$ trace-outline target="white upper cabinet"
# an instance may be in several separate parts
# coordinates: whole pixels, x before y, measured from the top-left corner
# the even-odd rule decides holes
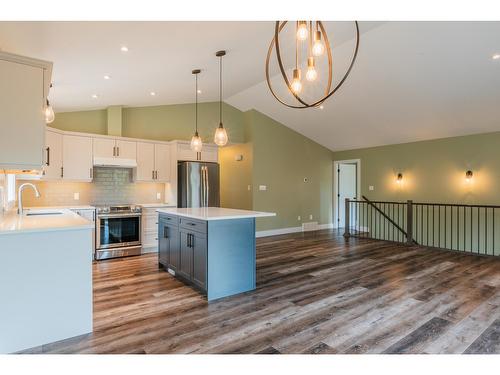
[[[156,172],[155,176],[155,180],[159,182],[170,182],[171,177],[170,168],[171,159],[170,156],[170,145],[162,144],[155,144],[155,168]]]
[[[116,153],[116,142],[114,139],[102,138],[93,138],[93,153],[94,157],[107,158],[111,158],[115,157]]]
[[[124,159],[131,159],[135,161],[137,153],[136,155],[137,142],[120,140],[116,140],[116,155],[114,156]]]
[[[0,169],[36,169],[41,170],[44,162],[45,136],[45,123],[44,110],[51,77],[52,63],[11,54],[0,52],[0,81],[1,85],[0,96]]]
[[[170,155],[170,145],[166,144],[156,144],[144,142],[137,142],[137,161],[136,180],[139,181],[166,182],[170,182],[170,164],[171,160]]]
[[[155,146],[153,143],[139,142],[137,144],[137,158],[136,181],[150,181],[154,180],[155,174]]]
[[[208,145],[204,144],[201,152],[196,152],[191,150],[189,143],[179,142],[177,144],[177,159],[181,161],[193,161],[218,162],[218,146]]]
[[[92,143],[92,138],[83,136],[63,135],[63,179],[66,180],[87,181],[91,181],[93,177]]]
[[[63,134],[50,130],[46,130],[46,133],[45,140],[46,138],[45,157],[43,169],[42,179],[47,180],[56,180],[62,178],[63,156]]]

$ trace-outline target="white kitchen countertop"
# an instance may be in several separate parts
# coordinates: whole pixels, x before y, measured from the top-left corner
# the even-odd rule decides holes
[[[165,207],[175,207],[177,206],[173,204],[159,203],[148,203],[146,204],[138,204],[138,206],[140,206],[144,208],[148,208]]]
[[[201,220],[224,220],[233,219],[250,218],[269,217],[276,216],[276,213],[245,210],[214,207],[204,207],[200,208],[170,208],[158,209],[157,212],[169,214]]]
[[[68,206],[34,206],[26,207],[23,209],[28,210],[60,210],[64,209],[75,210],[95,210],[96,206],[86,205],[70,205]]]
[[[51,211],[59,211],[63,214],[51,215],[26,216],[26,211],[22,216],[17,214],[17,211],[13,210],[6,213],[0,216],[0,236],[3,235],[38,232],[55,231],[82,229],[93,229],[95,224],[81,217],[68,209],[48,209]],[[47,209],[34,208],[30,211],[46,211]]]

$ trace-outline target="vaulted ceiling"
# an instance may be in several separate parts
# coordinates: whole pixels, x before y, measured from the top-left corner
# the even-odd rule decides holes
[[[500,59],[492,59],[493,54],[500,53],[500,22],[360,22],[361,35],[359,55],[352,71],[342,88],[319,109],[294,110],[282,106],[271,95],[265,81],[264,64],[268,46],[274,30],[274,22],[0,22],[0,49],[54,62],[54,85],[50,98],[57,112],[101,108],[111,105],[140,106],[192,102],[194,95],[193,67],[203,69],[199,79],[202,101],[218,100],[218,61],[214,54],[219,48],[229,51],[224,61],[225,101],[241,110],[256,109],[302,134],[333,150],[356,148],[500,130]],[[352,53],[354,44],[353,23],[328,23],[326,27],[334,46],[334,83],[340,79]],[[294,55],[286,33],[283,38],[286,69],[293,65]],[[277,92],[287,98],[284,87],[277,74],[277,68],[273,54],[271,69]],[[305,97],[311,97],[323,88],[317,86],[305,91]],[[128,46],[128,52],[121,52],[120,46]],[[327,74],[320,63],[319,74]]]

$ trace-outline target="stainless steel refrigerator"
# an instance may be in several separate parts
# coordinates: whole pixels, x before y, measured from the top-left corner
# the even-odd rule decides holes
[[[178,163],[178,207],[182,208],[189,207],[220,207],[219,175],[219,164],[206,162],[196,162],[182,161]]]

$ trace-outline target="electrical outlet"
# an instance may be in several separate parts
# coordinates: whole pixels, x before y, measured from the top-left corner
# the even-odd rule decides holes
[[[74,200],[79,200],[80,198],[80,196],[78,192],[77,192],[75,193],[74,194]]]
[[[298,216],[297,220],[300,221],[301,221],[301,216]]]
[[[313,219],[313,215],[311,215],[313,214],[309,215],[309,219],[312,220]]]
[[[159,200],[161,199],[161,193],[157,192],[159,193],[156,193],[156,199]]]
[[[247,188],[248,191],[251,191],[251,185],[248,185]]]
[[[261,191],[265,191],[267,190],[267,186],[265,185],[259,185],[259,190]]]
[[[370,185],[369,188],[370,191],[373,191],[374,190],[374,186]]]

